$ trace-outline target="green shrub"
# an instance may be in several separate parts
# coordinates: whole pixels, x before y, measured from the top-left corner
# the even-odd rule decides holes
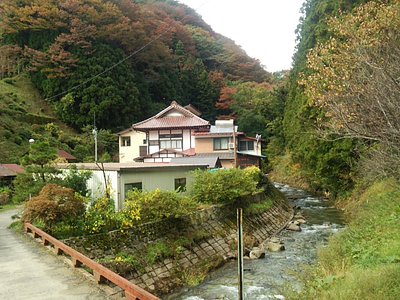
[[[84,227],[85,232],[91,234],[111,231],[119,228],[119,222],[115,208],[113,200],[104,196],[104,197],[98,199],[90,206],[85,215],[84,222]]]
[[[189,193],[196,201],[201,202],[217,204],[226,203],[232,203],[241,197],[254,194],[260,191],[257,186],[261,177],[260,170],[252,166],[250,169],[238,169],[234,168],[226,170],[220,170],[216,172],[211,172],[202,170],[198,170],[191,172],[194,178],[194,182],[191,187]]]
[[[87,171],[78,171],[76,165],[71,165],[73,166],[69,167],[68,171],[61,182],[61,185],[72,189],[76,192],[85,197],[88,195],[87,182],[87,180],[91,177],[92,173],[93,172]]]
[[[173,251],[171,249],[166,243],[162,242],[157,242],[152,244],[151,244],[147,247],[147,251],[145,259],[148,264],[152,265],[163,260],[164,259],[172,256],[173,255]]]
[[[34,180],[33,175],[28,173],[22,173],[17,175],[13,182],[14,191],[12,197],[12,203],[20,203],[29,199],[30,196],[34,197],[41,191],[45,184],[43,181]]]
[[[0,205],[4,205],[8,203],[9,203],[10,199],[11,191],[9,188],[1,188],[0,186]]]
[[[67,224],[74,224],[78,219],[82,217],[85,211],[85,205],[81,197],[77,196],[72,189],[67,188],[52,184],[46,184],[41,191],[38,196],[34,197],[26,203],[25,209],[22,218],[23,221],[34,222],[38,221],[43,222],[45,229],[52,231],[51,230],[56,223],[63,222]]]
[[[190,198],[182,195],[175,191],[162,191],[158,189],[152,191],[142,191],[136,190],[128,192],[126,200],[126,205],[139,209],[141,222],[157,221],[171,217],[177,218],[190,213],[197,209],[198,203]]]

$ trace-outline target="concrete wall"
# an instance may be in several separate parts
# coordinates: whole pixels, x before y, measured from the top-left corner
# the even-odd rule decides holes
[[[87,182],[87,186],[90,192],[90,196],[93,200],[101,197],[105,195],[105,185],[103,172],[99,170],[90,170],[92,173],[91,179],[90,177]],[[118,171],[105,171],[106,179],[110,187],[110,191],[111,197],[115,203],[115,208],[118,210],[121,204],[120,201],[119,175]]]
[[[188,172],[192,171],[195,168],[182,168],[176,169],[167,169],[165,168],[156,170],[148,171],[122,172],[120,177],[121,195],[121,199],[125,199],[124,185],[129,183],[133,183],[142,182],[142,189],[148,191],[157,189],[164,190],[175,190],[175,178],[186,178],[186,186],[189,187],[193,181],[193,179]]]

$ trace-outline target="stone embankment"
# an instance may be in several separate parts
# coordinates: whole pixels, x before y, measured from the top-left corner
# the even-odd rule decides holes
[[[177,236],[180,230],[184,232],[202,232],[207,234],[202,239],[194,240],[189,247],[183,247],[173,257],[167,258],[152,265],[143,265],[126,275],[130,281],[149,291],[158,295],[169,293],[175,288],[182,284],[182,279],[194,270],[204,268],[204,265],[216,266],[236,256],[236,211],[213,207],[213,208],[203,210],[191,215],[181,225],[177,232],[176,223],[172,226],[168,221],[151,224],[146,224],[135,229],[128,233],[112,232],[104,236],[81,237],[67,240],[66,243],[92,258],[101,260],[107,257],[114,257],[118,252],[133,253],[145,256],[144,250],[146,245],[165,239],[169,231],[175,230]],[[245,246],[247,250],[245,254],[250,258],[258,258],[263,255],[257,252],[257,248],[265,241],[287,226],[293,215],[293,210],[285,200],[281,199],[275,201],[269,210],[261,214],[243,218],[243,225],[245,236]],[[111,246],[106,249],[99,243],[99,239],[107,239]],[[266,243],[265,248],[272,247],[272,243]],[[282,245],[278,242],[280,250]]]

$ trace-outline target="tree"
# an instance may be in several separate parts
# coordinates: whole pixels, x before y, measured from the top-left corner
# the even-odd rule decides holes
[[[45,141],[36,141],[30,145],[28,154],[22,158],[22,163],[26,168],[27,173],[31,173],[33,176],[37,176],[42,182],[46,182],[49,177],[50,179],[53,175],[59,172],[52,166],[52,162],[57,158],[57,154],[56,149],[50,146],[49,142]]]
[[[384,164],[391,170],[392,175],[400,173],[400,169],[396,168],[400,153],[400,143],[398,138],[400,134],[400,108],[398,101],[400,94],[400,1],[389,1],[389,3],[381,3],[371,2],[357,8],[353,12],[330,20],[329,25],[331,36],[327,42],[321,43],[308,54],[308,67],[311,73],[306,76],[303,82],[308,96],[312,103],[323,110],[324,114],[318,119],[318,123],[324,134],[364,140],[369,144],[378,142],[380,146],[374,147],[374,151],[379,151]]]

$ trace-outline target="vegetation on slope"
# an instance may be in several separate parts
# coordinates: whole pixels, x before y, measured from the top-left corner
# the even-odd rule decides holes
[[[25,0],[21,1],[5,0],[0,5],[3,17],[0,21],[1,53],[0,67],[2,76],[25,69],[29,70],[35,85],[56,108],[60,118],[77,129],[92,123],[94,114],[100,128],[117,130],[122,129],[157,112],[174,100],[184,105],[191,103],[201,110],[205,118],[213,119],[218,115],[214,106],[226,81],[249,81],[262,82],[271,78],[257,60],[251,58],[232,41],[214,32],[193,9],[174,1],[139,1],[89,0],[59,1]],[[103,71],[102,76],[86,80]]]
[[[305,289],[300,295],[293,295],[289,298],[299,299],[400,299],[400,287],[398,283],[400,279],[400,229],[398,225],[400,218],[400,186],[393,178],[376,183],[368,188],[363,192],[357,191],[344,205],[346,211],[352,215],[352,219],[345,229],[331,238],[327,247],[320,250],[316,269],[308,271],[305,277]]]

